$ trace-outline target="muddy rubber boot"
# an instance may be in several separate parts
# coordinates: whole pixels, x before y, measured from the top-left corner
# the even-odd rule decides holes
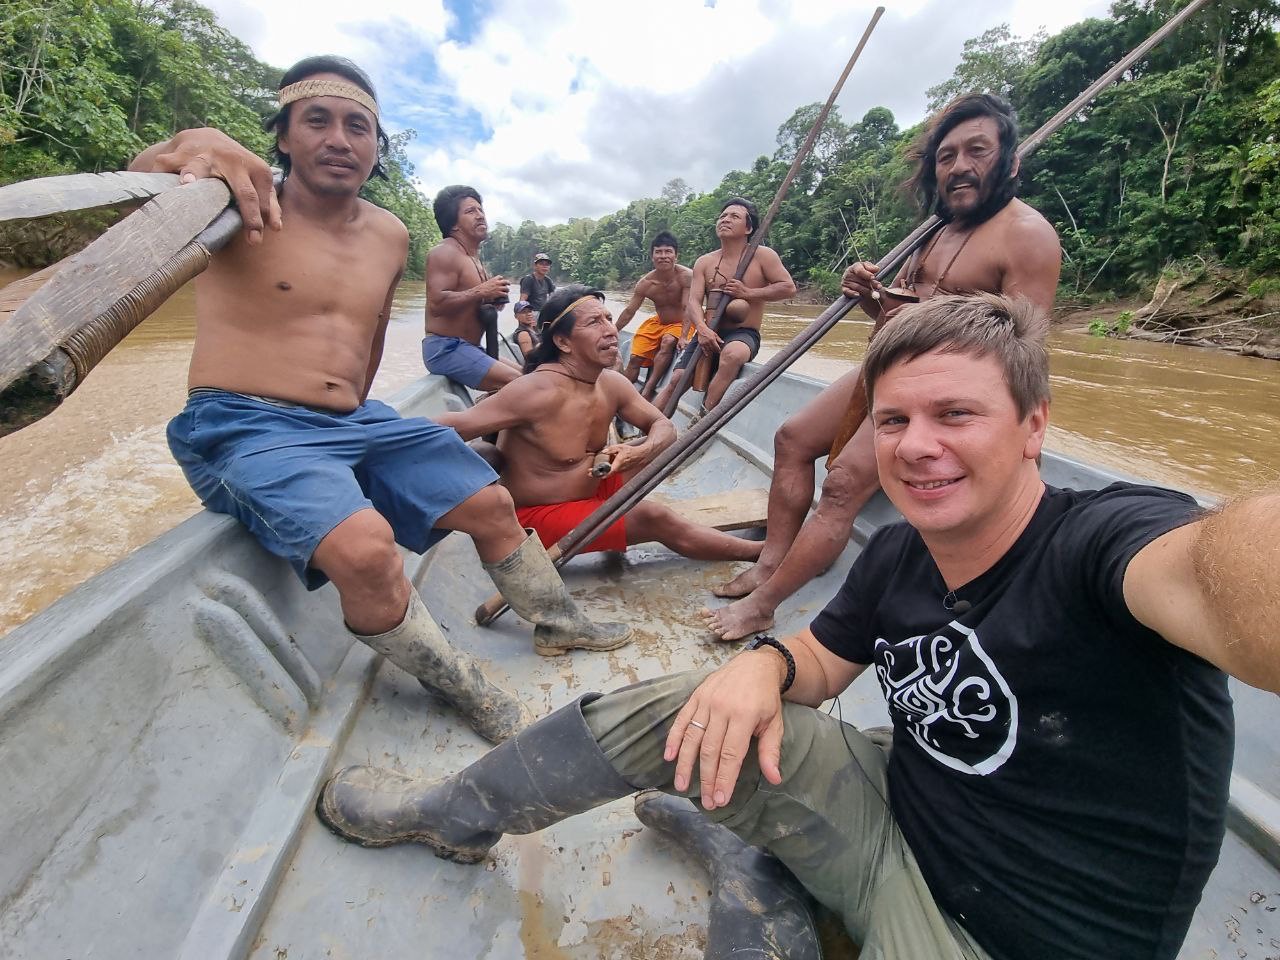
[[[725,827],[706,818],[689,800],[648,789],[636,795],[635,815],[644,824],[660,832],[697,858],[711,874],[712,897],[704,960],[820,960],[822,954],[809,896],[781,862],[761,849],[747,844]]]
[[[505,741],[532,722],[533,716],[519,700],[488,680],[474,658],[450,644],[436,625],[416,591],[411,591],[408,608],[401,624],[386,633],[370,636],[352,633],[358,639],[419,680],[424,687],[439,694],[461,714],[478,734],[494,744]]]
[[[573,648],[600,651],[616,649],[631,641],[632,629],[624,624],[612,622],[594,623],[581,613],[536,534],[530,531],[526,540],[507,557],[495,563],[483,565],[506,602],[517,614],[535,624],[534,647],[536,652],[545,656],[560,655]]]
[[[379,847],[406,842],[424,843],[439,857],[461,863],[478,863],[503,834],[528,834],[635,791],[607,760],[583,718],[580,700],[546,716],[453,776],[437,782],[415,779],[385,768],[353,766],[340,771],[323,787],[317,802],[317,813],[328,828],[341,837],[364,846]]]

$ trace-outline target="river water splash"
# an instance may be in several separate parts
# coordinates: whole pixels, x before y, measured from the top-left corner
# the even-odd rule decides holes
[[[0,584],[0,636],[71,589],[200,509],[166,447],[165,424],[183,406],[194,327],[194,296],[190,286],[179,292],[107,357],[76,393],[51,415],[0,442]],[[1053,420],[1049,444],[1055,450],[1167,484],[1217,496],[1232,495],[1276,480],[1280,448],[1280,364],[1172,345],[1097,339],[1081,333],[1056,332],[1052,341]],[[410,281],[397,291],[383,361],[371,394],[384,399],[422,374],[420,345],[424,298],[421,281]],[[863,355],[870,323],[846,319],[791,369],[826,380],[839,376]],[[773,307],[766,318],[762,359],[789,341],[821,307]],[[0,286],[22,274],[0,271]],[[611,298],[609,306],[617,316],[624,303]]]

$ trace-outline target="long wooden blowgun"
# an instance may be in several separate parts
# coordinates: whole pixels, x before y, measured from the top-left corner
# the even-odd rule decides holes
[[[640,501],[713,438],[715,434],[817,342],[859,302],[857,298],[841,297],[748,379],[737,384],[718,405],[647,466],[639,471],[616,493],[555,545],[561,552],[554,562],[561,566]],[[1021,143],[1017,155],[1024,160],[1104,89],[1212,0],[1193,0],[1079,95]],[[878,262],[879,274],[890,276],[905,263],[910,254],[944,224],[937,216],[930,217]],[[477,612],[477,622],[488,623],[507,608],[503,606],[493,615],[480,619],[484,608]],[[858,422],[865,416],[865,394],[863,390],[863,411]]]

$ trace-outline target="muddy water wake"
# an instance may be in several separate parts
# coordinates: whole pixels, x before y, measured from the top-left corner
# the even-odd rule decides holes
[[[164,425],[183,406],[194,325],[194,297],[189,287],[178,293],[103,361],[83,387],[52,415],[0,442],[0,636],[71,589],[200,509],[168,451]],[[1161,344],[1101,340],[1077,333],[1054,333],[1052,363],[1054,406],[1050,445],[1059,451],[1162,483],[1225,496],[1275,479],[1280,456],[1280,364]],[[422,374],[420,343],[424,298],[421,281],[404,283],[396,296],[383,362],[371,394],[384,399]],[[824,380],[839,376],[863,355],[869,324],[848,319],[792,369]],[[771,355],[821,311],[816,307],[777,307],[767,316],[763,357]],[[0,271],[0,286],[21,275]],[[615,316],[623,303],[610,300]]]

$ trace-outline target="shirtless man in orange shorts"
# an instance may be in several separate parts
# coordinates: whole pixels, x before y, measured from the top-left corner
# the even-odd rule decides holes
[[[663,231],[656,235],[651,243],[651,258],[654,268],[637,283],[630,300],[617,321],[616,328],[620,333],[634,316],[646,298],[652,301],[656,314],[643,322],[634,335],[629,362],[625,374],[634,385],[642,368],[649,367],[650,371],[640,395],[651,401],[658,384],[669,368],[677,349],[684,345],[683,335],[685,302],[692,282],[693,271],[677,263],[678,241],[671,232]]]
[[[539,313],[540,344],[526,360],[525,375],[465,412],[440,415],[438,422],[454,428],[466,440],[501,430],[498,446],[505,460],[501,475],[515,502],[519,521],[535,530],[545,546],[554,544],[595,510],[637,470],[648,464],[676,439],[674,427],[614,367],[618,357],[618,331],[608,316],[601,292],[576,283],[556,290]],[[624,550],[628,544],[658,542],[685,557],[708,560],[757,558],[761,544],[693,523],[662,504],[641,501],[583,551]],[[644,442],[606,446],[607,428],[616,415],[645,432]],[[601,480],[590,475],[593,459],[602,448],[612,456],[612,474]]]

